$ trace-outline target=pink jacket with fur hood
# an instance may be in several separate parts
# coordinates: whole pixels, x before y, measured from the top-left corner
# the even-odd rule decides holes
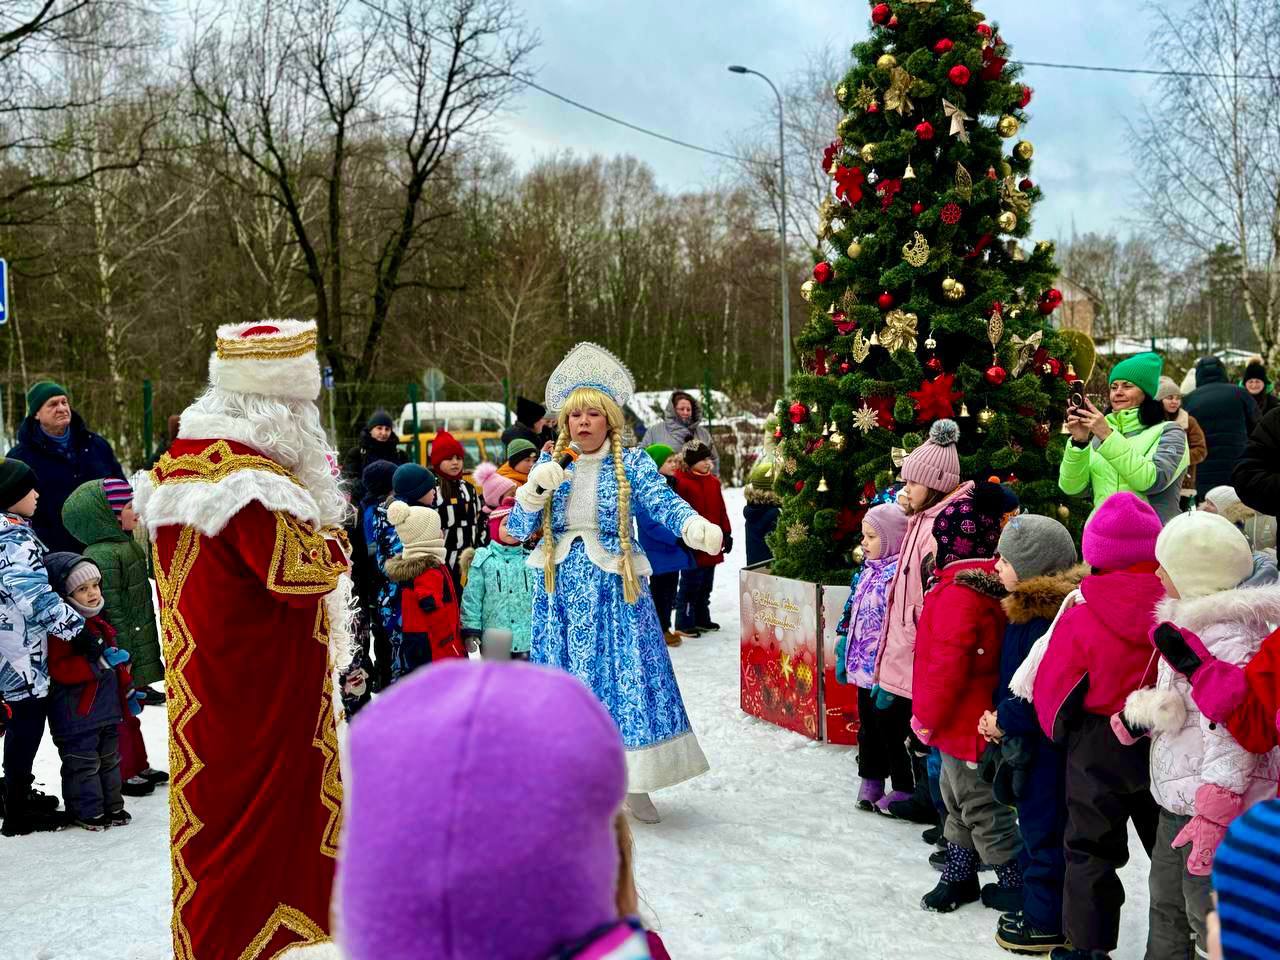
[[[1156,685],[1136,691],[1128,697],[1124,713],[1131,725],[1151,729],[1151,791],[1159,806],[1179,816],[1196,816],[1196,795],[1201,787],[1210,783],[1242,798],[1241,810],[1275,796],[1280,768],[1280,747],[1264,754],[1251,754],[1236,742],[1224,725],[1210,723],[1194,703],[1189,682],[1161,659]],[[1157,621],[1168,621],[1197,634],[1209,652],[1221,661],[1243,666],[1253,658],[1274,623],[1280,623],[1280,583],[1265,586],[1241,587],[1193,599],[1162,599],[1156,610]]]
[[[954,500],[972,495],[974,484],[970,481],[963,484],[941,501],[923,512],[911,516],[900,549],[897,572],[890,584],[885,615],[884,631],[877,656],[875,682],[894,695],[911,699],[913,676],[916,629],[924,602],[927,580],[932,573],[932,561],[936,548],[933,532],[934,521],[946,506]]]

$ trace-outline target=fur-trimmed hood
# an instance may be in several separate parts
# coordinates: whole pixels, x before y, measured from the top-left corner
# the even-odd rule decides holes
[[[389,579],[395,583],[408,583],[413,581],[429,568],[443,566],[442,560],[430,555],[414,557],[396,556],[388,559],[384,564],[384,571]]]
[[[964,569],[955,574],[955,583],[963,585],[982,595],[1002,600],[1008,595],[998,576],[984,569]]]
[[[744,489],[744,497],[748,504],[760,506],[781,506],[781,498],[769,487],[758,487],[749,483]]]
[[[1034,577],[1021,582],[1003,599],[1002,604],[1009,622],[1013,624],[1024,624],[1038,618],[1052,620],[1057,614],[1065,599],[1090,572],[1087,565],[1081,564],[1061,572]]]
[[[1167,621],[1200,634],[1212,625],[1230,623],[1239,624],[1247,630],[1261,631],[1261,635],[1271,632],[1272,625],[1280,622],[1280,582],[1263,586],[1244,586],[1194,599],[1163,598],[1156,606],[1156,621]]]

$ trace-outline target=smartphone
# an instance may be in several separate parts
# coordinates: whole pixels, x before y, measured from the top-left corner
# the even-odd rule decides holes
[[[1078,409],[1084,408],[1085,402],[1084,385],[1083,381],[1076,379],[1068,382],[1069,392],[1068,411],[1073,412]]]

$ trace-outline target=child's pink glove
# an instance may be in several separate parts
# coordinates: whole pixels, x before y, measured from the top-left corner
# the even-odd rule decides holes
[[[1170,847],[1177,849],[1190,843],[1191,847],[1187,862],[1188,873],[1195,876],[1209,876],[1212,871],[1214,855],[1225,834],[1230,823],[1244,811],[1244,797],[1215,784],[1205,783],[1197,791],[1195,801],[1196,814],[1174,839]]]
[[[1188,678],[1192,685],[1192,697],[1202,712],[1214,722],[1223,723],[1247,696],[1248,689],[1244,671],[1241,667],[1217,659],[1210,653],[1197,635],[1189,630],[1164,622],[1153,627],[1149,638],[1165,660],[1174,670]]]

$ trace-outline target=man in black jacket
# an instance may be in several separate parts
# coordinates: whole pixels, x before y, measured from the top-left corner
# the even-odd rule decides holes
[[[39,484],[40,499],[32,524],[36,533],[50,552],[67,551],[80,553],[84,547],[66,531],[62,521],[62,508],[69,495],[85,482],[107,478],[126,479],[110,445],[104,438],[89,430],[80,416],[72,410],[66,388],[50,381],[43,381],[34,385],[27,393],[28,415],[18,430],[17,443],[6,456],[26,463],[35,473]]]
[[[1196,363],[1196,389],[1184,398],[1184,409],[1197,420],[1204,432],[1209,455],[1197,468],[1196,484],[1198,500],[1203,501],[1206,493],[1216,486],[1230,484],[1233,467],[1241,457],[1257,419],[1257,404],[1243,388],[1230,383],[1223,363],[1218,357],[1204,357]]]
[[[1265,415],[1250,436],[1248,443],[1232,474],[1232,481],[1238,496],[1245,505],[1265,515],[1274,516],[1280,514],[1280,407]]]
[[[501,439],[505,449],[514,439],[522,438],[531,442],[540,452],[547,442],[554,442],[556,438],[556,431],[546,418],[546,408],[535,401],[519,396],[516,403],[516,419],[503,433]]]

